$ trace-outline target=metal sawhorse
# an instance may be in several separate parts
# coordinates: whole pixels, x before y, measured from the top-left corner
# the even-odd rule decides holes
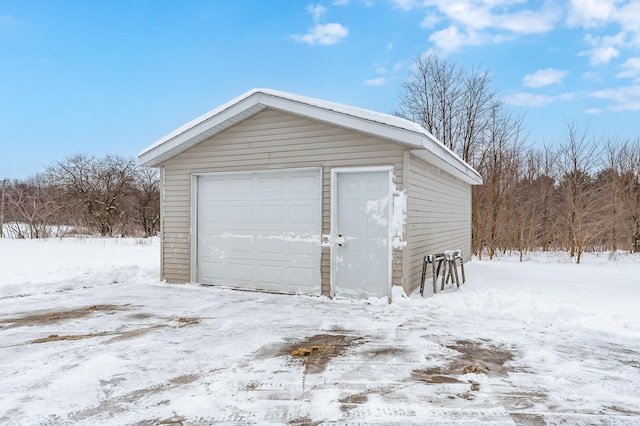
[[[424,287],[428,265],[432,264],[433,288],[433,293],[437,294],[437,282],[439,277],[441,277],[441,291],[444,290],[445,284],[450,282],[455,283],[457,288],[461,286],[458,273],[457,264],[459,262],[462,275],[462,283],[466,282],[463,258],[460,250],[448,250],[442,253],[424,256],[420,288],[420,294],[424,297]]]

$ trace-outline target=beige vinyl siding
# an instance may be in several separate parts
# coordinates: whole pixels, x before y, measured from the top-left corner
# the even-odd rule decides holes
[[[420,283],[424,255],[439,253],[449,249],[461,249],[465,261],[469,260],[471,253],[471,186],[411,155],[409,161],[408,180],[407,232],[408,244],[405,254],[408,265],[408,282],[405,286],[409,290],[415,289]],[[425,294],[432,294],[432,288],[428,283],[425,289]],[[427,274],[432,274],[430,268]]]
[[[330,190],[331,168],[339,167],[393,166],[397,189],[403,189],[403,152],[407,149],[400,145],[274,110],[267,109],[186,151],[164,163],[163,198],[163,279],[177,284],[190,281],[190,219],[191,175],[195,173],[262,170],[307,167],[322,167],[323,174],[322,179],[322,232],[328,235],[330,231]],[[330,258],[329,249],[323,249],[321,262],[322,274],[322,294],[329,294]],[[393,273],[394,283],[400,285],[402,272],[399,266]],[[394,265],[402,265],[402,252],[394,252]]]

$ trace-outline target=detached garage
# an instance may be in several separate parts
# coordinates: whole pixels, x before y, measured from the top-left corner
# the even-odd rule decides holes
[[[161,278],[172,283],[190,282],[255,290],[347,297],[390,297],[392,285],[402,285],[407,293],[419,286],[423,255],[458,248],[468,260],[471,249],[471,186],[483,183],[479,174],[417,124],[397,117],[272,90],[255,89],[188,123],[145,149],[138,157],[142,165],[161,168]]]

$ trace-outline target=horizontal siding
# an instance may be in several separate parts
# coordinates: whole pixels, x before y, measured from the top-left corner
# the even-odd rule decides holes
[[[449,249],[461,249],[465,260],[470,259],[471,249],[471,186],[410,155],[409,164],[408,204],[407,225],[408,245],[405,254],[407,256],[409,276],[408,289],[414,289],[419,286],[421,277],[424,255],[439,253]],[[432,294],[432,285],[427,285],[424,293]],[[430,268],[427,274],[431,274]]]
[[[322,186],[323,207],[322,216],[322,232],[327,235],[330,231],[330,192],[331,168],[339,167],[393,166],[396,186],[402,190],[403,147],[399,145],[292,115],[267,109],[186,151],[163,164],[164,168],[163,195],[163,278],[170,282],[188,282],[190,273],[190,196],[191,174],[195,173],[262,170],[303,167],[323,167]],[[322,293],[329,294],[330,258],[329,249],[323,249],[321,261]],[[401,274],[402,252],[395,252],[393,262],[394,266],[393,279],[394,284],[401,284]]]

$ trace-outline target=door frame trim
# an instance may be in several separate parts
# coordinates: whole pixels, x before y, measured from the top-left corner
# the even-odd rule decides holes
[[[190,176],[190,254],[189,258],[190,262],[190,283],[198,283],[198,217],[198,179],[202,177],[218,175],[234,175],[291,172],[318,171],[319,180],[320,208],[320,239],[317,244],[321,244],[322,232],[322,198],[323,170],[322,166],[311,166],[309,167],[295,167],[264,169],[233,170],[229,171],[199,172],[192,172]],[[320,268],[318,287],[318,294],[321,294],[322,272],[322,249],[320,249],[320,257],[317,262]]]
[[[384,172],[388,172],[388,195],[389,199],[387,225],[388,271],[387,282],[388,280],[388,297],[391,301],[391,295],[393,271],[393,257],[391,228],[391,224],[393,208],[393,181],[394,177],[393,170],[393,166],[374,166],[370,167],[351,167],[331,168],[330,193],[330,274],[330,297],[334,299],[336,290],[337,278],[336,261],[337,251],[335,248],[335,237],[337,230],[337,211],[338,207],[337,198],[337,175],[343,173],[357,173]]]

